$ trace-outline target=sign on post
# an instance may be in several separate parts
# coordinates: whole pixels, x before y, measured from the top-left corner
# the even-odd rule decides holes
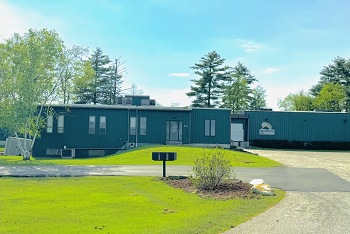
[[[157,161],[163,161],[163,177],[166,177],[166,161],[173,161],[177,160],[177,152],[152,152],[152,160]]]

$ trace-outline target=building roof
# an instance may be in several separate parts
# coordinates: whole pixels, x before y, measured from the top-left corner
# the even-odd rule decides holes
[[[74,108],[85,109],[119,109],[140,110],[150,110],[171,111],[190,111],[193,109],[215,110],[231,110],[228,108],[197,108],[189,106],[190,107],[173,107],[153,106],[141,106],[121,105],[102,105],[96,104],[98,105],[84,104],[52,104],[51,107]]]

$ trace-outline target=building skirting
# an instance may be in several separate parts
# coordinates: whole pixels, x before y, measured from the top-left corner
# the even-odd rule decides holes
[[[245,149],[249,148],[249,141],[243,141],[241,142],[232,142],[231,145],[234,146],[238,147],[239,148]]]
[[[209,144],[197,143],[193,143],[189,145],[192,145],[190,146],[203,147],[213,147],[211,148],[219,147],[226,148],[226,149],[230,148],[230,144]]]

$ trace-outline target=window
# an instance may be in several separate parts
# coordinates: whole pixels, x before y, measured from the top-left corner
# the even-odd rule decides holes
[[[60,115],[58,116],[57,127],[57,133],[64,133],[64,115]]]
[[[105,150],[88,150],[88,155],[91,156],[105,156]]]
[[[57,155],[58,156],[59,155],[60,157],[61,153],[61,150],[59,149],[52,149],[48,148],[47,150],[46,148],[46,155],[51,155],[49,156]]]
[[[95,116],[89,116],[89,134],[95,134]]]
[[[130,117],[130,135],[136,135],[136,117]]]
[[[205,136],[215,136],[216,126],[216,124],[215,120],[205,120]]]
[[[122,100],[122,104],[125,105],[132,105],[132,97],[124,97]]]
[[[146,99],[141,99],[141,106],[149,106],[150,104],[150,100]]]
[[[145,117],[140,117],[140,135],[146,135],[146,126],[147,118]]]
[[[99,131],[100,135],[105,135],[106,133],[106,116],[100,116],[100,123],[99,128],[100,126]]]
[[[47,133],[52,133],[53,131],[53,115],[49,115],[47,118]]]

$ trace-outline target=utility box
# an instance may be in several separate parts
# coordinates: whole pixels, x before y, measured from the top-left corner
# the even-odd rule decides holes
[[[4,155],[14,156],[18,156],[21,155],[21,151],[17,144],[18,144],[17,139],[16,137],[8,137],[6,140],[5,150]],[[32,140],[30,139],[18,138],[23,148],[24,146],[25,140],[26,142],[26,146],[27,150],[29,149],[32,143]]]
[[[75,156],[75,149],[61,149],[61,158],[74,158]]]
[[[173,161],[177,160],[177,152],[152,152],[152,160],[157,161]]]

